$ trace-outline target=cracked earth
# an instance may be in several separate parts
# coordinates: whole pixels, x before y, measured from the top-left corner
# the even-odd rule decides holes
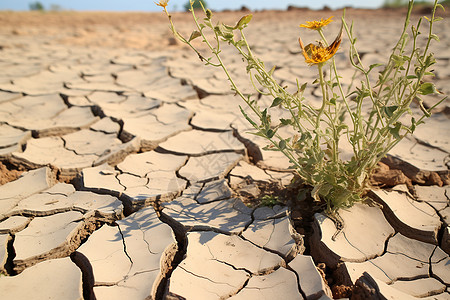
[[[394,180],[371,191],[372,204],[359,204],[340,212],[346,226],[337,237],[335,223],[321,212],[311,214],[310,230],[300,227],[302,215],[293,198],[267,206],[261,205],[265,187],[274,186],[285,190],[293,178],[287,159],[279,153],[262,151],[265,141],[249,133],[251,127],[239,112],[241,100],[233,96],[221,71],[204,67],[195,55],[172,39],[163,16],[159,14],[57,13],[44,14],[0,12],[0,149],[2,184],[0,190],[0,289],[2,299],[200,299],[322,299],[351,297],[355,299],[450,299],[450,194],[449,163],[450,147],[448,101],[422,126],[389,153],[382,165],[396,174]],[[278,65],[274,75],[284,86],[295,87],[295,78],[312,83],[315,72],[304,64],[297,43],[298,23],[331,15],[340,16],[341,12],[294,11],[256,13],[247,34],[256,53],[270,66]],[[395,40],[394,32],[403,26],[400,12],[348,10],[347,17],[355,20],[361,53],[366,64],[385,59]],[[436,27],[442,43],[432,45],[437,59],[435,83],[441,92],[450,93],[449,23],[445,20]],[[224,48],[223,52],[232,74],[246,92],[253,92],[240,60],[231,49]],[[339,51],[335,59],[348,86],[352,73],[345,51]],[[192,24],[186,14],[176,14],[184,34]],[[232,24],[242,13],[218,13],[219,19]],[[307,100],[320,103],[320,93],[310,84]],[[285,112],[272,107],[271,115],[281,118]],[[310,32],[301,31],[304,40],[315,38]],[[437,98],[427,97],[424,104],[431,107]],[[340,28],[336,22],[330,25],[331,35]],[[270,105],[272,99],[260,97],[261,104]]]

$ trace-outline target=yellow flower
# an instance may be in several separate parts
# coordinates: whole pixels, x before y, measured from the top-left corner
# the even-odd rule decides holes
[[[168,3],[169,0],[160,0],[159,2],[155,2],[156,5],[159,6],[163,7],[165,9],[167,7]]]
[[[302,53],[304,57],[306,62],[310,65],[317,64],[321,64],[327,61],[335,55],[339,47],[342,40],[342,27],[340,32],[332,44],[326,47],[320,44],[319,45],[309,44],[305,47],[300,37],[299,39],[299,43],[302,50]]]
[[[313,30],[318,30],[332,22],[331,18],[333,18],[333,16],[325,20],[323,20],[322,17],[320,21],[306,21],[307,24],[302,24],[298,26],[306,28]]]

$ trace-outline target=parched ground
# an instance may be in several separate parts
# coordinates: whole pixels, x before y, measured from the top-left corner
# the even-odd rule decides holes
[[[242,102],[230,92],[229,85],[220,70],[204,67],[196,55],[172,37],[163,13],[59,12],[3,12],[0,18],[0,299],[327,299],[331,298],[372,299],[450,299],[449,163],[450,159],[449,105],[446,101],[423,126],[393,149],[373,177],[373,183],[378,185],[369,195],[374,201],[340,211],[345,228],[336,235],[336,225],[306,193],[297,198],[301,184],[291,184],[293,177],[287,159],[279,153],[262,151],[265,141],[248,133],[251,128],[238,109]],[[256,54],[265,61],[267,67],[277,66],[274,75],[284,86],[295,87],[295,78],[310,83],[305,95],[312,104],[320,102],[320,92],[312,83],[316,77],[314,69],[305,65],[297,42],[300,35],[307,44],[319,38],[298,25],[307,21],[335,16],[326,33],[333,40],[339,29],[342,11],[293,9],[289,11],[256,11],[246,34]],[[386,60],[403,25],[404,10],[363,10],[347,9],[347,20],[353,22],[363,63],[367,65]],[[441,93],[450,94],[450,26],[446,14],[435,30],[442,42],[431,45],[437,60],[434,82]],[[232,74],[245,92],[253,92],[241,61],[234,50],[223,47],[223,54]],[[348,41],[344,39],[336,60],[346,87],[353,74],[347,56]],[[187,37],[194,28],[190,14],[175,13],[173,17],[178,30]],[[247,12],[215,12],[215,18],[231,25]],[[282,118],[285,112],[276,107],[271,109],[272,115]],[[426,97],[425,106],[430,107],[438,98]],[[270,105],[273,99],[260,97],[261,105]],[[414,23],[425,11],[417,11],[412,18]]]

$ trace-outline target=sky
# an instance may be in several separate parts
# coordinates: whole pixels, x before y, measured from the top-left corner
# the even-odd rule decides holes
[[[233,9],[239,9],[244,5],[252,10],[267,9],[285,9],[290,5],[302,7],[308,7],[312,9],[320,9],[327,6],[333,9],[349,6],[364,8],[376,8],[381,6],[385,0],[367,0],[363,1],[359,0],[307,0],[309,1],[296,0],[205,0],[210,8],[214,10]],[[74,1],[64,0],[40,0],[39,2],[43,4],[46,9],[50,9],[52,4],[56,5],[65,10],[112,11],[159,11],[161,7],[157,7],[153,2],[157,0],[78,0]],[[37,1],[35,0],[0,0],[0,10],[29,10],[29,3]],[[189,0],[170,0],[168,8],[172,11],[183,10],[184,4]]]

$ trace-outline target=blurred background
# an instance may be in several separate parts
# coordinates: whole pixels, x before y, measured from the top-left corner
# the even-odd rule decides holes
[[[321,9],[325,8],[336,9],[345,7],[366,8],[397,7],[406,5],[409,0],[367,0],[363,1],[357,0],[324,0],[304,1],[282,0],[272,1],[274,0],[230,0],[226,1],[222,0],[203,0],[210,9],[218,11],[227,10],[236,10],[245,7],[251,10],[275,9],[284,10],[290,7],[302,7],[312,9]],[[0,0],[0,10],[46,10],[51,11],[70,10],[93,11],[158,11],[161,9],[156,6],[152,0],[94,0],[79,0],[75,1],[51,0],[32,1],[26,0]],[[168,7],[170,11],[184,11],[188,1],[186,0],[170,0]],[[423,0],[414,2],[432,3],[432,1]],[[450,2],[450,0],[445,0],[444,2]]]

